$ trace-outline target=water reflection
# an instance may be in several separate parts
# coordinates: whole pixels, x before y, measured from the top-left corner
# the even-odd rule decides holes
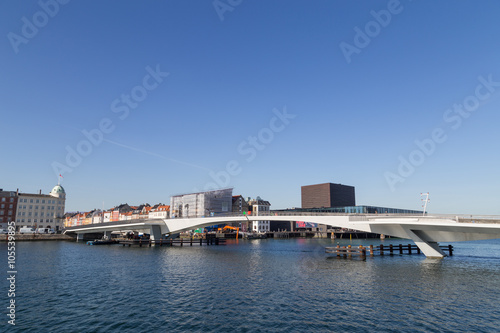
[[[308,239],[264,240],[229,242],[226,246],[139,248],[126,248],[113,246],[93,247],[72,243],[24,243],[19,246],[19,304],[20,330],[27,332],[49,331],[54,332],[81,331],[110,332],[129,332],[147,329],[151,331],[269,331],[273,330],[296,331],[495,331],[500,322],[497,300],[499,296],[500,274],[499,258],[489,256],[492,248],[500,248],[500,242],[489,241],[485,244],[455,244],[456,255],[442,260],[435,260],[416,255],[393,255],[346,259],[325,254],[324,246],[379,244],[379,240],[334,240]]]

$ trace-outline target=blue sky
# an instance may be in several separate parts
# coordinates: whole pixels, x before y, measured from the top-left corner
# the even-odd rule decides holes
[[[26,192],[49,191],[57,182],[59,172],[68,197],[66,207],[68,211],[108,208],[121,203],[169,203],[171,195],[218,186],[234,186],[234,194],[268,199],[274,208],[300,207],[300,186],[328,182],[355,185],[358,204],[420,209],[420,192],[430,192],[430,212],[441,213],[500,214],[499,131],[500,54],[498,13],[500,5],[497,1],[327,1],[203,1],[61,1],[6,1],[0,2],[0,95],[2,154],[0,187]],[[90,139],[82,132],[93,133]]]

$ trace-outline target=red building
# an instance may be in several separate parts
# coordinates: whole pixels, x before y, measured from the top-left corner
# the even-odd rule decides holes
[[[17,191],[3,191],[3,189],[0,189],[0,224],[1,228],[6,229],[9,221],[15,221],[17,209],[17,205],[18,199]]]

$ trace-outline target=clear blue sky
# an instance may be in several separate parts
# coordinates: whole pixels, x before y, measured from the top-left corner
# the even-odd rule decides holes
[[[217,173],[220,184],[234,187],[234,194],[254,197],[258,195],[272,203],[272,208],[300,207],[300,186],[331,181],[356,186],[357,204],[420,209],[420,192],[431,192],[430,212],[440,213],[500,214],[499,173],[500,125],[500,44],[499,1],[490,1],[310,1],[284,0],[220,1],[216,9],[212,1],[73,1],[55,6],[54,1],[43,0],[45,11],[37,1],[1,1],[0,7],[1,188],[26,192],[49,191],[57,182],[57,174],[62,172],[68,211],[108,208],[126,201],[130,204],[170,202],[170,195],[201,190],[214,181],[209,172]],[[68,160],[68,148],[85,155]],[[81,131],[94,133],[92,144]]]

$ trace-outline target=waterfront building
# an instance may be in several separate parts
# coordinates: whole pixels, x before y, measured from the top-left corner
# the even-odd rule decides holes
[[[19,228],[23,226],[37,228],[47,228],[57,230],[55,231],[62,229],[64,222],[64,214],[66,195],[64,188],[58,184],[53,188],[49,194],[42,194],[41,189],[38,194],[24,193],[17,193],[18,197],[18,202],[16,216],[16,227]]]
[[[3,189],[0,189],[0,225],[2,229],[6,230],[8,226],[8,222],[14,221],[16,217],[18,198],[17,191],[3,191]]]
[[[355,188],[352,186],[330,183],[322,183],[324,184],[309,185],[301,187],[301,194],[302,208],[333,207],[355,206]]]
[[[251,208],[251,214],[256,216],[261,215],[270,215],[270,209],[271,203],[270,205],[269,201],[262,200],[258,195],[257,198],[248,200],[248,204]],[[270,221],[252,221],[251,231],[264,233],[270,231]]]
[[[416,210],[404,209],[383,207],[377,206],[367,206],[363,205],[361,206],[332,207],[310,208],[294,208],[290,209],[276,210],[276,212],[304,212],[327,213],[352,214],[388,214],[411,215],[422,215],[424,211]]]
[[[149,212],[149,218],[152,219],[165,219],[170,217],[170,206],[159,203],[158,205],[153,206]]]
[[[91,212],[92,220],[92,224],[102,223],[103,221],[103,212],[101,210],[97,209]]]
[[[241,214],[249,212],[250,210],[247,200],[246,201],[242,195],[237,195],[232,197],[232,212]],[[245,219],[242,219],[242,221],[233,223],[231,223],[232,226],[239,227],[241,231],[245,232],[251,229],[251,222]]]
[[[171,197],[170,208],[172,218],[189,217],[201,217],[214,215],[224,213],[230,213],[232,206],[232,194],[233,188],[225,188],[225,189],[177,195]]]
[[[104,215],[103,213],[104,218],[104,222],[110,222],[111,220],[111,211],[104,211]]]

